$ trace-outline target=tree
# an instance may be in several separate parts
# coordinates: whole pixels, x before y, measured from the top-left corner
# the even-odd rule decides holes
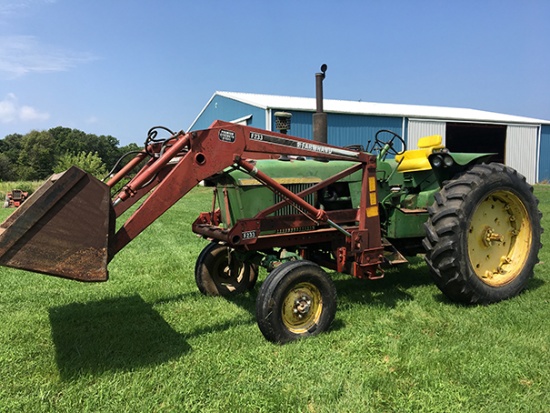
[[[104,135],[98,136],[94,134],[88,134],[77,129],[72,129],[59,126],[51,129],[49,131],[55,139],[58,152],[62,154],[71,154],[76,155],[83,152],[85,153],[96,152],[106,166],[112,167],[120,155],[118,149],[119,141],[115,138],[109,135]]]
[[[97,152],[81,152],[75,155],[68,153],[65,154],[59,158],[54,168],[54,172],[58,173],[64,171],[74,165],[100,179],[104,178],[108,172]]]
[[[118,139],[110,135],[100,135],[88,134],[80,130],[58,126],[45,131],[33,131],[25,135],[11,134],[0,140],[0,179],[5,180],[9,179],[14,180],[38,180],[46,178],[52,173],[56,164],[70,166],[64,158],[68,155],[74,155],[70,162],[85,162],[83,156],[89,154],[94,154],[99,157],[105,168],[112,168],[120,157],[129,151],[140,150],[136,144],[131,144],[120,148]],[[84,163],[85,168],[95,167]],[[102,173],[96,172],[98,176]]]
[[[119,148],[118,149],[119,156],[121,156],[129,152],[133,152],[142,150],[142,147],[139,146],[135,143],[130,143],[130,144],[123,146]]]
[[[15,164],[12,163],[8,156],[3,153],[0,153],[0,181],[11,181],[16,179]]]
[[[33,131],[22,137],[21,150],[19,154],[18,162],[19,178],[25,180],[38,180],[43,179],[52,174],[55,161],[55,140],[49,132],[45,131]]]
[[[23,135],[19,134],[11,134],[6,136],[3,140],[0,140],[0,153],[6,155],[12,164],[16,165],[18,161],[20,151],[21,151]]]
[[[100,157],[108,168],[112,168],[118,159],[120,155],[119,145],[120,143],[117,139],[109,135],[101,135],[97,137],[93,136],[96,138],[95,143],[95,149]]]

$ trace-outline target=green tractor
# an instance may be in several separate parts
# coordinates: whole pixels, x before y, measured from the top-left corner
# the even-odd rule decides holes
[[[226,295],[238,293],[254,286],[260,264],[271,271],[260,289],[257,304],[257,318],[261,331],[270,341],[285,342],[325,330],[334,317],[336,293],[322,266],[363,278],[382,278],[384,267],[408,262],[405,257],[425,253],[425,260],[436,284],[446,296],[457,302],[488,304],[515,296],[522,290],[533,273],[540,247],[541,217],[532,188],[514,169],[495,163],[487,163],[493,154],[452,154],[441,145],[441,136],[430,136],[419,139],[419,149],[396,151],[395,147],[407,148],[404,140],[392,131],[382,130],[377,133],[370,152],[376,154],[376,170],[366,191],[361,169],[304,196],[308,203],[334,216],[334,220],[344,231],[332,230],[330,239],[321,239],[317,224],[299,218],[300,208],[287,205],[270,215],[262,213],[283,199],[278,193],[243,171],[230,169],[215,177],[215,202],[220,206],[215,231],[255,217],[271,221],[261,226],[260,236],[265,240],[243,248],[212,232],[212,222],[202,216],[194,224],[193,231],[213,239],[198,258],[195,273],[197,285],[203,294]],[[277,160],[258,160],[255,165],[293,193],[300,193],[343,172],[355,164],[351,161],[326,161],[322,159],[284,158]],[[379,230],[374,227],[383,249],[375,271],[363,271],[356,263],[362,259],[360,254],[349,254],[354,249],[345,243],[346,233],[359,225],[358,211],[371,208],[373,216],[379,215]],[[361,200],[370,196],[372,207],[361,208]],[[280,246],[289,237],[294,239],[291,245]]]
[[[417,149],[407,150],[402,137],[386,129],[377,133],[371,148],[342,148],[274,132],[218,121],[206,130],[172,134],[169,139],[159,140],[153,131],[143,150],[105,184],[74,167],[51,178],[0,226],[0,264],[81,281],[104,281],[108,278],[107,264],[134,238],[202,180],[213,185],[214,197],[210,210],[200,214],[191,229],[210,241],[197,258],[194,275],[199,290],[206,295],[234,295],[254,288],[261,266],[269,271],[257,294],[256,315],[260,330],[269,341],[283,343],[327,331],[336,313],[336,289],[325,268],[359,278],[375,279],[383,277],[385,267],[408,262],[406,257],[422,253],[437,286],[453,301],[475,304],[493,303],[519,294],[532,276],[541,244],[541,215],[531,186],[513,168],[490,162],[491,154],[452,154],[441,143],[441,136],[422,137]],[[112,198],[110,192],[131,170],[144,163],[140,171]],[[142,204],[121,227],[115,221],[136,202],[143,198]]]

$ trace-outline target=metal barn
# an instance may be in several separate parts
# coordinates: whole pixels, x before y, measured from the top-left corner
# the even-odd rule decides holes
[[[471,109],[337,100],[324,99],[324,109],[328,118],[328,143],[340,146],[361,144],[365,147],[379,129],[389,129],[403,136],[409,148],[416,148],[419,137],[436,134],[442,135],[444,144],[453,152],[498,152],[496,160],[515,168],[526,177],[528,182],[533,183],[550,180],[550,121]],[[309,98],[230,92],[215,92],[188,130],[207,129],[213,121],[218,119],[275,131],[275,112],[282,111],[292,113],[290,135],[312,139],[312,116],[316,107],[316,99]]]

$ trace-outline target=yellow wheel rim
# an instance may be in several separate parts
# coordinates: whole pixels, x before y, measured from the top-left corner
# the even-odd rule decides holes
[[[320,290],[314,285],[307,282],[303,282],[292,287],[285,297],[282,308],[282,321],[288,330],[295,334],[303,334],[318,323],[323,309],[323,304]]]
[[[470,262],[475,273],[484,283],[496,287],[508,284],[518,276],[523,268],[531,248],[532,226],[528,213],[523,202],[514,194],[508,191],[500,190],[492,193],[479,203],[471,218],[468,234],[468,251]]]

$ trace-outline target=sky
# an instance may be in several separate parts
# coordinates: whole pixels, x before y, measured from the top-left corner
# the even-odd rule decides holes
[[[79,129],[87,133],[115,136],[123,146],[132,142],[142,145],[150,126],[162,125],[174,130],[187,130],[216,90],[307,97],[315,97],[315,74],[323,63],[328,65],[324,87],[324,98],[403,104],[463,107],[550,120],[550,0],[465,0],[459,1],[407,0],[276,0],[0,0],[0,137],[60,126]]]

